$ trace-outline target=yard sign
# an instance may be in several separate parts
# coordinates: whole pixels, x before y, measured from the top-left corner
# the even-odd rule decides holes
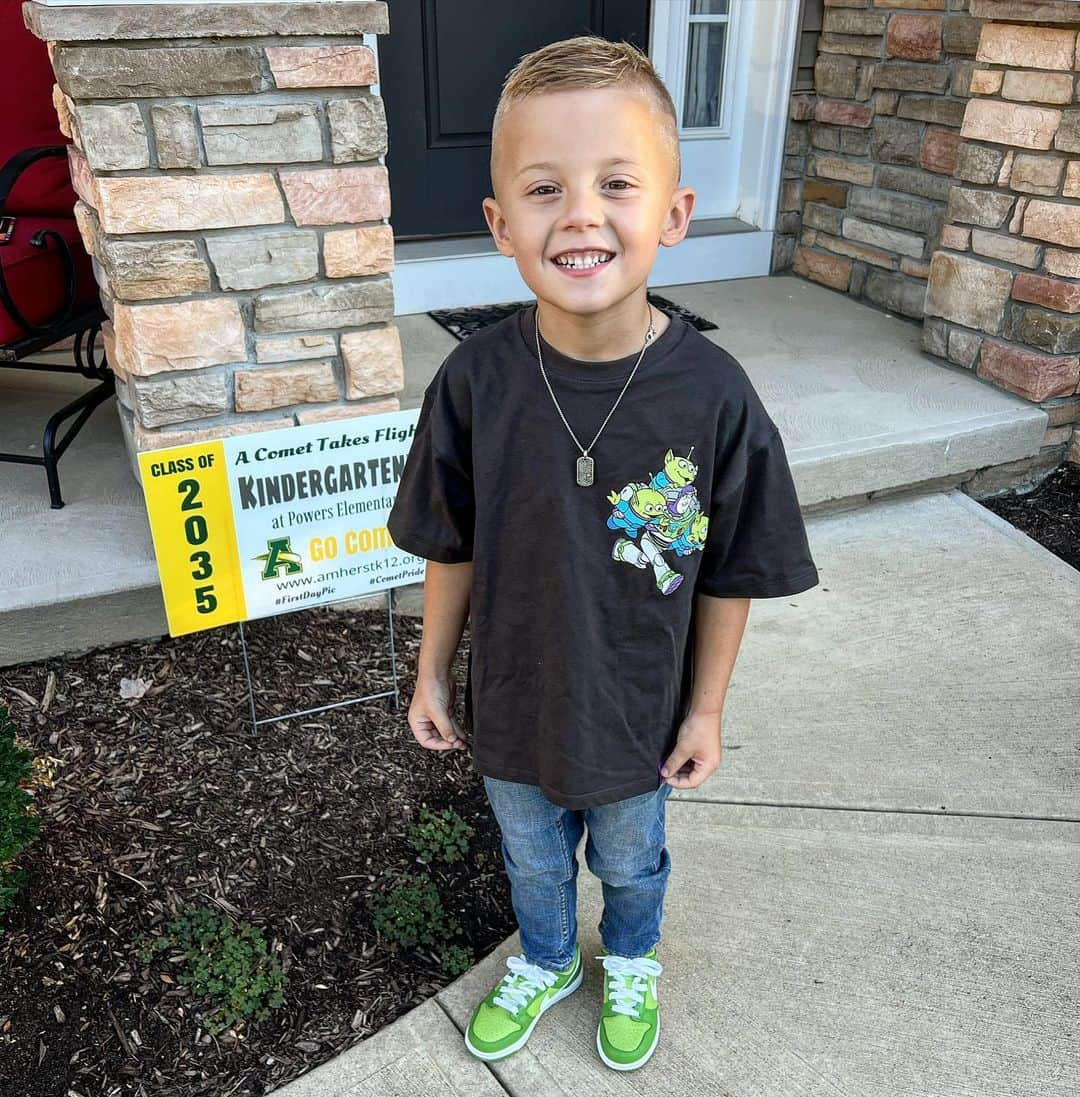
[[[395,546],[385,525],[416,426],[418,408],[232,437],[139,454],[139,463],[170,633],[175,636],[366,594],[423,580],[425,561]]]

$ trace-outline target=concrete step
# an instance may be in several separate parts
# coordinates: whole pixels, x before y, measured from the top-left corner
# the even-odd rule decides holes
[[[657,288],[657,292],[714,321],[718,329],[704,333],[741,361],[782,433],[801,502],[806,510],[909,487],[941,488],[980,468],[1007,464],[1037,454],[1045,429],[1046,413],[1016,396],[995,389],[966,370],[939,362],[920,351],[920,325],[882,313],[801,278],[780,276]],[[0,561],[0,665],[163,633],[166,627],[141,492],[131,474],[114,409],[109,403],[98,410],[60,463],[66,508],[50,510],[41,469],[11,465],[0,466],[0,516],[5,524],[5,550]],[[46,415],[86,383],[57,375],[3,371],[0,434],[3,447],[40,445],[38,433]],[[418,407],[429,380],[458,341],[426,314],[396,317],[406,355],[402,407]],[[417,588],[401,588],[394,597],[402,612],[422,612]],[[368,603],[381,607],[385,597],[375,596]]]
[[[807,508],[821,503],[932,482],[1035,455],[1042,443],[1047,414],[1018,396],[1001,391],[964,368],[941,362],[920,349],[922,325],[883,313],[809,281],[788,275],[664,289],[665,295],[720,325],[704,335],[733,354],[742,363],[783,436],[802,505]]]

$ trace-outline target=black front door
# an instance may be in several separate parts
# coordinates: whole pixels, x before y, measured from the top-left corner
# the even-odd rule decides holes
[[[391,221],[396,241],[488,233],[481,206],[482,198],[492,195],[489,170],[491,125],[503,80],[521,56],[548,43],[585,33],[628,42],[648,52],[649,0],[388,0],[390,34],[378,39],[380,88],[387,114],[389,139],[386,160],[391,190]]]

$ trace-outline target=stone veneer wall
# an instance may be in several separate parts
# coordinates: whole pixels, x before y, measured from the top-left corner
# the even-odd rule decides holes
[[[968,13],[968,0],[826,0],[814,71],[814,92],[792,95],[780,208],[780,223],[793,234],[778,247],[775,268],[789,265],[798,274],[911,318],[921,319],[931,256],[937,246],[945,215],[981,21]]]
[[[1080,191],[1080,3],[1036,0],[972,0],[972,11],[987,17],[981,32],[968,102],[960,132],[962,137],[940,245],[932,259],[925,309],[923,349],[974,371],[984,379],[1041,405],[1051,418],[1040,456],[1051,466],[1065,459],[1080,463]]]
[[[120,413],[132,453],[207,438],[398,409],[404,378],[392,293],[393,242],[387,169],[377,161],[388,149],[383,101],[370,90],[377,79],[374,55],[360,35],[389,33],[385,2],[114,6],[67,8],[24,4],[26,25],[49,45],[57,83],[54,98],[64,129],[75,141],[69,152],[81,234],[92,256],[110,322],[103,333],[117,383]]]

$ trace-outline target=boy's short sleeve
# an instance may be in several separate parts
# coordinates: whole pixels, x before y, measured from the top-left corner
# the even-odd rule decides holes
[[[768,421],[765,440],[747,453],[740,445],[716,476],[708,526],[695,591],[712,596],[766,598],[800,593],[817,585],[819,578],[810,550],[798,500],[782,439],[774,424]]]
[[[467,393],[459,381],[452,385],[445,360],[425,391],[413,439],[386,524],[394,543],[401,549],[429,560],[446,563],[462,563],[472,560],[475,513],[471,452],[471,415]]]

